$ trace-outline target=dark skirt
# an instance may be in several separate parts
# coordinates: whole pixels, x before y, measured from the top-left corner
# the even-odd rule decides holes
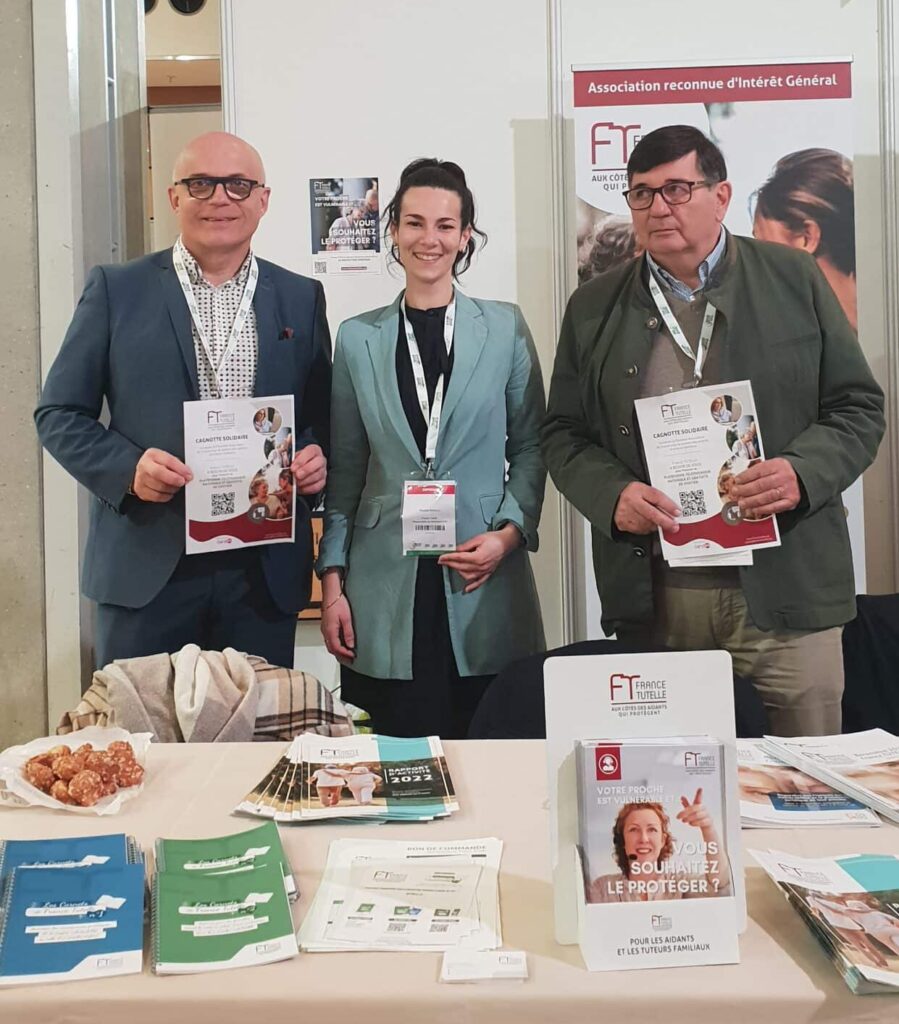
[[[460,677],[453,652],[449,628],[442,569],[434,558],[420,558],[417,569],[413,618],[412,679],[377,679],[357,672],[345,666],[341,666],[341,697],[370,713],[372,728],[376,733],[402,737],[436,735],[446,739],[465,738],[474,712],[485,690],[494,677],[490,675]]]

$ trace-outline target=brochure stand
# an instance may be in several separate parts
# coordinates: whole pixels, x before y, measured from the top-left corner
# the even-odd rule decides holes
[[[579,943],[588,969],[595,970],[738,962],[737,932],[745,929],[746,911],[740,840],[740,820],[731,656],[724,651],[674,653],[654,653],[548,658],[544,668],[547,739],[547,759],[556,940],[563,944]],[[578,816],[574,743],[580,739],[615,739],[701,735],[713,736],[724,745],[725,834],[734,894],[713,899],[679,899],[611,904],[586,903],[578,844]]]

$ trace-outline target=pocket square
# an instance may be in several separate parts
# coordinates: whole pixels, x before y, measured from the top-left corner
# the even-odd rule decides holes
[[[279,336],[279,340],[288,340],[293,339],[294,335],[294,330],[290,327],[284,327],[280,332]]]

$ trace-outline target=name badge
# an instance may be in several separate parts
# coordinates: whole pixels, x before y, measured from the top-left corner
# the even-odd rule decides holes
[[[404,482],[402,512],[401,516],[403,551],[404,556],[435,556],[454,550],[456,546],[456,518],[455,514],[456,482],[448,480],[413,480]]]

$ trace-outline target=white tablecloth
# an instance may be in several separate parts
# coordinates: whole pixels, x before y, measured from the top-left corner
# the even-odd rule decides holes
[[[600,974],[584,970],[578,948],[558,946],[553,937],[545,767],[542,741],[447,742],[447,757],[463,810],[449,820],[411,826],[287,826],[280,830],[302,894],[293,911],[298,924],[315,891],[330,839],[339,836],[445,839],[496,835],[505,841],[500,883],[505,947],[528,951],[529,981],[448,985],[437,982],[441,956],[429,953],[302,954],[293,960],[268,966],[179,977],[153,977],[146,954],[144,975],[0,990],[1,1024],[207,1024],[474,1024],[478,1022],[632,1024],[649,1020],[655,1024],[796,1024],[834,1022],[899,1022],[899,996],[852,996],[801,920],[759,868],[747,866],[749,925],[742,939],[740,965]],[[0,837],[27,838],[127,831],[149,849],[156,837],[206,837],[253,827],[252,819],[230,815],[231,809],[276,761],[281,745],[159,745],[151,748],[145,791],[113,818],[84,817],[39,809],[0,810]],[[899,851],[899,828],[889,825],[874,830],[774,831],[743,832],[746,845],[782,848],[807,855]]]

